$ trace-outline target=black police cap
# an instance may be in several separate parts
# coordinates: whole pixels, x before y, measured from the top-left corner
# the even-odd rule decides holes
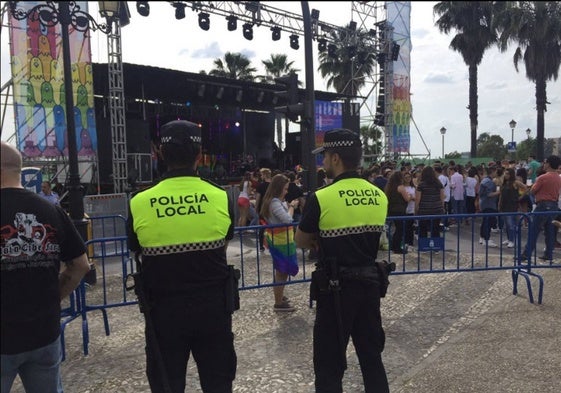
[[[329,149],[352,147],[361,147],[362,145],[359,134],[347,129],[340,128],[327,131],[324,136],[323,146],[315,148],[312,152],[312,154],[317,154]]]
[[[198,143],[202,143],[201,130],[198,124],[183,120],[174,120],[163,125],[160,130],[160,142],[162,145],[167,144],[186,145],[184,144]]]

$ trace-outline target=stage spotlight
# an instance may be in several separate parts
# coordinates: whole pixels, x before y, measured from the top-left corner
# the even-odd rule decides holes
[[[200,12],[198,15],[198,21],[199,25],[202,30],[208,31],[210,27],[210,22],[209,18],[210,16],[209,14],[204,12]]]
[[[148,2],[144,1],[137,1],[136,4],[137,11],[140,15],[145,17],[149,16],[150,11],[150,7]]]
[[[260,6],[259,1],[250,1],[246,3],[245,8],[248,11],[254,14],[260,11]]]
[[[281,28],[277,26],[275,26],[271,28],[272,34],[272,40],[274,41],[278,41],[281,37]]]
[[[319,19],[320,11],[316,9],[312,9],[311,14],[311,20],[317,22]]]
[[[324,52],[327,48],[327,40],[325,38],[322,38],[318,39],[318,51],[320,52]]]
[[[186,5],[181,3],[172,3],[172,5],[175,9],[175,18],[178,20],[185,18],[185,9]]]
[[[249,23],[245,23],[243,26],[243,34],[244,38],[248,40],[252,40],[253,38],[253,24]]]
[[[232,15],[226,17],[227,21],[228,21],[227,25],[228,31],[235,31],[237,28],[237,23],[238,19],[236,16]]]
[[[349,46],[346,48],[347,52],[349,58],[352,58],[356,56],[357,50],[356,46]]]
[[[291,34],[293,35],[290,35],[290,47],[295,50],[298,50],[299,48],[299,36],[295,34]]]
[[[336,58],[337,56],[337,49],[336,45],[332,44],[331,44],[327,46],[328,54],[328,56],[332,58]]]
[[[349,30],[354,31],[356,31],[357,26],[357,22],[355,21],[351,21],[349,24]]]

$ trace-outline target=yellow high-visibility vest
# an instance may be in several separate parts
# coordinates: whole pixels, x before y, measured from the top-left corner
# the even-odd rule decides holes
[[[231,220],[228,207],[228,197],[226,191],[220,187],[197,177],[185,176],[166,178],[156,185],[135,195],[130,202],[130,209],[133,221],[133,229],[143,250],[143,255],[152,255],[171,254],[181,252],[212,249],[224,246],[227,233],[231,224]]]
[[[359,178],[345,178],[316,191],[318,201],[320,209],[319,228],[321,237],[333,237],[370,232],[383,232],[387,213],[388,203],[387,198],[383,191],[365,179]]]

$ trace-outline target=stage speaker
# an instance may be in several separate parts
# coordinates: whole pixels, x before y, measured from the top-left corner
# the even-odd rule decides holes
[[[141,119],[132,119],[128,118],[126,126],[127,150],[127,154],[140,154],[142,153],[147,154],[151,154],[150,137],[150,131],[149,122],[145,121]]]

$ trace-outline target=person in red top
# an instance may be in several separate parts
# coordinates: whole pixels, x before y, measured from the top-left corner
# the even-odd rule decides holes
[[[561,186],[561,178],[557,172],[558,169],[561,164],[561,157],[554,155],[548,157],[544,162],[544,167],[545,173],[538,177],[535,182],[530,191],[535,196],[536,206],[534,212],[559,212],[558,202]],[[537,238],[543,228],[545,231],[545,237],[546,249],[544,254],[539,258],[543,260],[552,260],[555,239],[554,226],[551,221],[556,216],[553,214],[541,214],[533,216],[533,227],[529,232],[528,241],[522,254],[522,259],[526,260],[531,257],[535,247]]]

